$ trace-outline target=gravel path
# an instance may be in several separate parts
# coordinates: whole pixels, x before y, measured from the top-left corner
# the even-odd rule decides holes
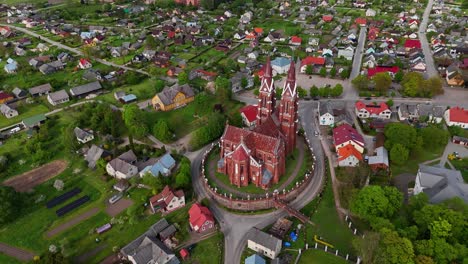
[[[100,208],[94,207],[96,208],[92,208],[85,212],[73,218],[69,221],[61,225],[60,225],[53,229],[47,232],[46,235],[47,238],[50,238],[74,226],[85,220],[86,220],[97,214],[100,210]]]
[[[35,255],[35,254],[29,251],[26,251],[26,250],[14,247],[8,245],[3,243],[0,243],[0,252],[4,254],[15,258],[21,261],[27,262],[25,261],[31,261]]]

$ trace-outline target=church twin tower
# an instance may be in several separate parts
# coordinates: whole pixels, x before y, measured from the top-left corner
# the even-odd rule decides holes
[[[280,105],[276,109],[276,89],[275,89],[270,58],[268,57],[264,70],[264,74],[261,81],[261,85],[259,91],[259,96],[257,120],[257,126],[259,126],[266,122],[269,117],[277,117],[280,125],[280,129],[286,141],[286,154],[290,154],[295,149],[298,118],[298,101],[296,79],[295,63],[292,58],[287,78],[282,91]]]

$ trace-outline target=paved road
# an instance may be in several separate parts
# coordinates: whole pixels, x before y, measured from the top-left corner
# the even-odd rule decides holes
[[[435,76],[439,76],[435,66],[431,50],[428,43],[426,35],[426,31],[430,14],[432,9],[433,4],[433,0],[429,0],[423,15],[423,19],[419,27],[419,38],[425,59],[426,63],[426,72],[429,77]]]
[[[62,49],[67,50],[77,55],[83,56],[83,52],[79,49],[70,47],[63,44],[50,39],[30,30],[23,28],[15,26],[3,24],[0,24],[0,26],[7,26],[16,30],[20,31],[24,33],[40,39]],[[96,58],[93,58],[94,60],[103,64],[117,68],[123,69],[128,71],[132,71],[149,76],[151,75],[149,73],[142,70],[129,67],[121,65],[115,63],[100,59]]]
[[[29,251],[28,251],[2,243],[0,241],[0,252],[4,254],[12,257],[24,262],[28,262],[34,259],[35,254]]]
[[[367,33],[367,27],[361,27],[359,35],[357,47],[356,47],[353,59],[352,67],[350,75],[350,77],[347,84],[344,88],[343,97],[350,99],[356,99],[358,98],[358,94],[356,90],[352,87],[350,80],[352,80],[360,74],[361,64]]]

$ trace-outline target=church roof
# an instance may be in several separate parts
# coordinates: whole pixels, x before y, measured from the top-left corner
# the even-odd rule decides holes
[[[282,139],[273,137],[253,131],[251,131],[229,125],[227,125],[222,139],[225,140],[237,143],[240,143],[242,138],[245,145],[248,149],[256,149],[270,153],[276,153],[281,143]]]

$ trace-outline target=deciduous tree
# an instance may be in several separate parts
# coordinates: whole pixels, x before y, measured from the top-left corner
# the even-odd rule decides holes
[[[402,165],[405,164],[409,157],[409,150],[401,144],[398,143],[393,145],[390,151],[390,160],[394,163],[398,165]]]
[[[359,75],[351,81],[352,84],[354,88],[360,91],[367,90],[368,90],[369,86],[369,81],[367,77],[363,75]]]

